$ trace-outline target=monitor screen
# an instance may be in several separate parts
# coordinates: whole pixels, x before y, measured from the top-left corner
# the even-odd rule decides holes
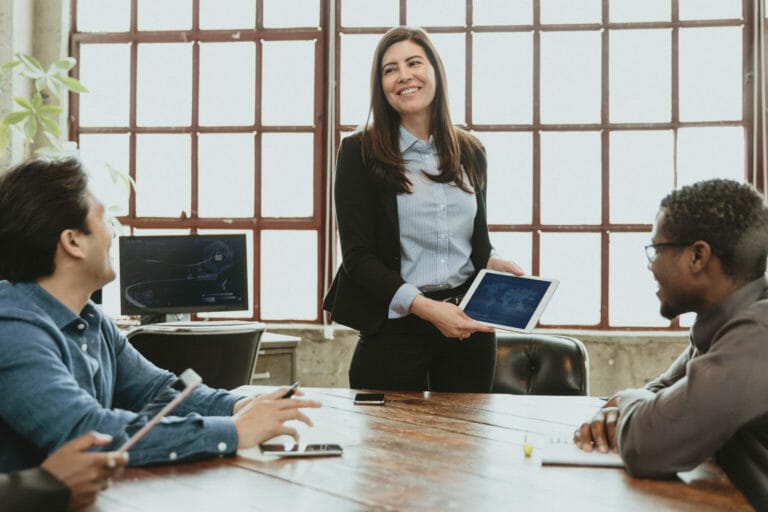
[[[244,234],[227,235],[147,236],[119,237],[121,314],[128,315],[158,313],[183,313],[248,310],[246,239]]]

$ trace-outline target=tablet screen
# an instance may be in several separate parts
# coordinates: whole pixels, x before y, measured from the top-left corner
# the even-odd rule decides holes
[[[467,315],[478,321],[505,329],[527,331],[533,328],[538,320],[557,285],[558,281],[532,277],[522,277],[514,275],[483,270],[478,275],[461,305]]]

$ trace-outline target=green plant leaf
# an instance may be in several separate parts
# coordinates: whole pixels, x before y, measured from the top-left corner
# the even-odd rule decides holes
[[[127,173],[123,171],[116,168],[109,163],[105,162],[105,166],[109,172],[112,182],[116,184],[120,182],[124,185],[130,190],[132,187],[135,191],[136,184],[133,178]]]
[[[61,136],[61,132],[58,123],[54,120],[42,115],[38,117],[39,122],[42,126],[45,131],[57,137]]]
[[[19,97],[14,97],[13,99],[15,103],[16,103],[20,106],[26,110],[30,111],[34,111],[35,109],[33,105],[30,101],[25,98]]]
[[[11,69],[21,64],[21,60],[15,59],[17,60],[12,60],[5,63],[0,67],[3,71],[6,71]]]
[[[86,93],[90,91],[78,80],[74,78],[67,76],[58,76],[54,79],[59,81],[68,89],[74,92],[79,93]]]
[[[32,141],[37,133],[38,129],[38,124],[35,116],[27,116],[27,119],[24,125],[24,134],[27,140]]]
[[[33,95],[32,102],[33,107],[34,105],[34,110],[37,111],[42,107],[43,103],[42,95],[38,92],[37,92]]]
[[[60,114],[63,112],[63,108],[58,105],[43,105],[38,109],[38,113],[43,114]]]
[[[67,57],[64,59],[58,60],[53,63],[49,68],[48,73],[55,73],[57,69],[60,72],[67,72],[74,67],[77,61],[71,57]]]
[[[32,55],[19,53],[17,56],[19,59],[28,69],[38,71],[44,73],[44,69],[38,60]]]
[[[0,156],[4,153],[8,145],[9,141],[9,127],[0,121]]]
[[[2,118],[2,124],[7,126],[14,125],[27,119],[31,115],[31,111],[20,111],[12,112],[8,114]]]
[[[48,88],[49,79],[45,76],[43,76],[36,79],[35,80],[35,87],[37,92],[44,90],[47,86]]]

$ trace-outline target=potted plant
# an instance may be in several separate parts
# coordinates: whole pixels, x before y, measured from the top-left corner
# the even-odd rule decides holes
[[[76,59],[68,57],[53,62],[46,70],[34,56],[18,53],[14,59],[0,66],[0,92],[8,81],[11,73],[18,72],[20,76],[30,81],[34,92],[30,98],[18,96],[12,98],[17,109],[0,118],[0,157],[7,150],[13,131],[24,137],[24,157],[30,154],[30,149],[40,134],[46,141],[33,152],[37,155],[53,158],[68,156],[75,156],[79,154],[76,143],[63,139],[59,121],[63,110],[61,106],[50,103],[54,98],[58,99],[68,92],[79,94],[89,91],[78,79],[69,76],[69,72],[76,64]],[[115,168],[108,163],[104,163],[104,168],[108,172],[113,184],[130,188],[135,185],[133,179],[126,173]],[[116,205],[109,205],[108,212],[115,228],[122,228],[114,217],[120,211]]]

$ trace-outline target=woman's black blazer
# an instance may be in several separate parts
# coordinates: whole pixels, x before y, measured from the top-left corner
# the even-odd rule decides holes
[[[387,318],[390,303],[395,293],[404,282],[400,270],[401,257],[396,192],[384,189],[374,181],[372,167],[363,163],[360,132],[344,139],[338,152],[335,185],[336,214],[340,235],[343,261],[323,302],[323,309],[330,312],[332,320],[368,334],[377,332]],[[485,201],[486,189],[484,185],[481,193],[477,195],[477,211],[474,224],[471,258],[476,270],[486,267],[491,249],[486,218]],[[478,150],[474,156],[476,172],[485,185],[487,164],[484,152]]]

